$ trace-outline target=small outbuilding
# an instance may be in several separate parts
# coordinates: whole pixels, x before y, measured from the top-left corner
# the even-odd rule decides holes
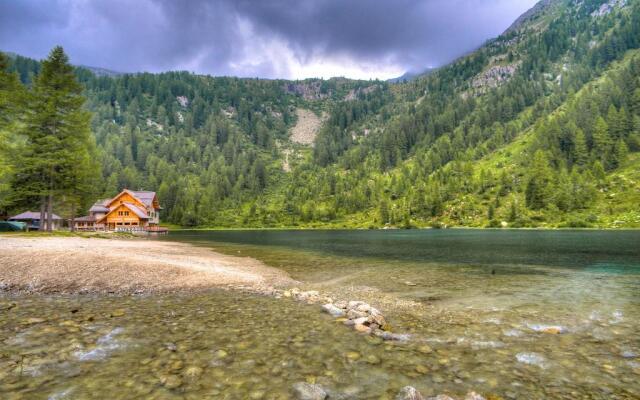
[[[9,232],[22,231],[26,230],[26,223],[22,222],[0,221],[0,232]]]
[[[29,230],[38,230],[41,224],[39,212],[26,211],[20,214],[10,217],[7,221],[18,222],[24,222]],[[57,230],[61,228],[63,223],[63,219],[59,216],[55,214],[52,214],[52,229]],[[46,223],[48,218],[46,213],[44,214],[45,222]]]

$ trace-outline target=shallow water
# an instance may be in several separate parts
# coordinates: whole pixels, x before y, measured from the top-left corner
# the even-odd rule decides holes
[[[80,399],[85,398],[229,398],[289,398],[292,384],[302,381],[321,383],[335,398],[392,399],[402,385],[414,385],[427,395],[446,393],[460,397],[471,389],[493,398],[640,399],[640,232],[441,231],[385,232],[337,232],[177,232],[164,238],[206,245],[227,253],[255,256],[268,264],[285,269],[305,287],[319,289],[344,298],[363,298],[384,311],[396,331],[410,334],[409,342],[390,344],[359,336],[319,311],[320,307],[252,295],[216,291],[195,295],[99,298],[88,297],[3,296],[0,303],[0,398]]]

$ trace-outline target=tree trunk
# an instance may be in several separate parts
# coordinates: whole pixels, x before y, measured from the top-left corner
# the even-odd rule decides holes
[[[49,194],[48,198],[47,211],[47,231],[52,233],[53,229],[53,214],[52,210],[53,204],[53,195]]]
[[[76,214],[75,204],[72,204],[71,209],[71,218],[69,221],[69,228],[71,232],[74,232],[75,230],[75,224],[74,222]]]
[[[45,229],[45,199],[44,195],[41,199],[40,208],[40,215],[38,231],[44,231]]]

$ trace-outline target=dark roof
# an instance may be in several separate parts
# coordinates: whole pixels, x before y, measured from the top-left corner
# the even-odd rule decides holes
[[[16,220],[40,220],[40,213],[38,212],[27,211],[9,218],[9,221]],[[52,219],[55,220],[62,220],[62,218],[55,214],[52,214]],[[47,219],[47,213],[45,213],[45,219]]]
[[[97,219],[93,216],[82,216],[84,217],[79,217],[74,219],[74,222],[95,222],[96,220]]]

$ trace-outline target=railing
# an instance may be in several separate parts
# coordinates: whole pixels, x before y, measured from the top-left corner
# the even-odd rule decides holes
[[[154,226],[149,227],[135,226],[116,226],[115,231],[116,232],[143,233],[151,233],[164,234],[168,233],[168,229],[166,228]]]

